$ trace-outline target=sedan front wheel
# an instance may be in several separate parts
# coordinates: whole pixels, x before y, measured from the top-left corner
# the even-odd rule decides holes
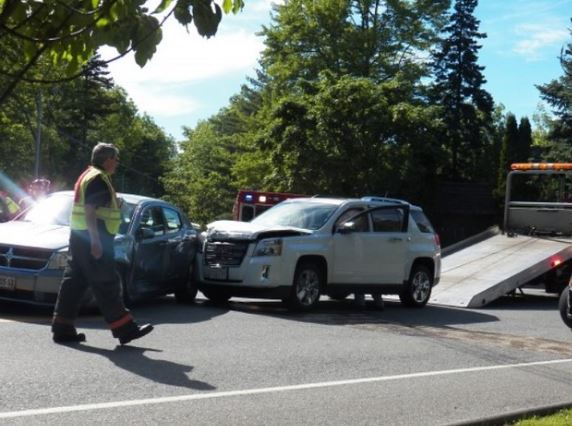
[[[195,271],[195,268],[191,265],[189,269],[188,277],[185,281],[180,287],[176,289],[175,294],[176,301],[181,304],[186,303],[194,303],[198,290],[197,275]]]

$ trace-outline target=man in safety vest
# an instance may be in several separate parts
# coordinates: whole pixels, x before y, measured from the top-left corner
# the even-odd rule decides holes
[[[16,216],[20,211],[20,207],[5,191],[0,191],[0,198],[2,202],[6,205],[7,211],[3,212],[4,220],[8,220]]]
[[[90,166],[81,174],[74,186],[75,193],[71,219],[70,252],[56,303],[52,325],[53,340],[57,343],[71,343],[85,341],[85,334],[77,333],[74,323],[86,289],[90,287],[105,320],[110,326],[113,335],[122,345],[152,332],[153,326],[149,325],[138,326],[123,302],[121,285],[116,273],[114,254],[114,237],[118,230],[121,220],[120,207],[110,177],[115,171],[119,163],[119,151],[113,144],[99,143],[93,148]]]

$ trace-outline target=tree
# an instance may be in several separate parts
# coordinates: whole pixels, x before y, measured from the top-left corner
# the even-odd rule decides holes
[[[262,181],[263,186],[297,192],[351,195],[401,191],[406,167],[416,162],[405,160],[406,153],[412,148],[428,154],[439,151],[432,130],[437,124],[433,109],[426,106],[421,80],[429,72],[419,53],[431,46],[443,22],[443,16],[449,1],[428,2],[358,1],[293,0],[276,9],[271,26],[262,28],[266,46],[260,63],[267,82],[262,98],[259,123],[265,123],[255,139],[263,158],[271,158],[267,165],[271,169]],[[356,170],[355,179],[342,171]],[[440,168],[435,163],[431,174]]]
[[[499,164],[497,175],[497,184],[495,192],[496,198],[500,200],[504,199],[506,184],[506,178],[507,174],[510,169],[510,164],[514,162],[517,155],[517,147],[519,143],[519,132],[516,117],[510,113],[507,115],[500,153]]]
[[[3,59],[0,73],[9,78],[0,95],[0,106],[19,81],[38,79],[31,72],[41,58],[48,58],[53,64],[66,64],[63,74],[56,80],[75,76],[102,45],[108,45],[116,48],[121,56],[134,50],[136,62],[142,67],[152,57],[162,38],[161,24],[172,15],[184,26],[194,23],[200,35],[208,37],[215,35],[222,16],[222,11],[236,13],[242,9],[244,0],[224,0],[222,8],[212,0],[162,0],[157,7],[149,12],[149,4],[154,2],[146,0],[82,0],[39,2],[24,0],[0,0],[0,55]],[[16,55],[15,46],[20,47]]]
[[[192,216],[206,222],[229,214],[238,187],[295,192],[345,195],[384,194],[409,196],[414,201],[430,194],[429,187],[440,167],[440,152],[436,129],[439,125],[436,109],[427,104],[422,81],[429,71],[421,54],[431,46],[443,22],[443,15],[450,1],[422,1],[400,2],[377,0],[292,0],[274,8],[273,24],[262,29],[265,45],[256,80],[251,80],[231,102],[229,106],[207,121],[190,130],[174,169],[164,180],[169,195],[188,208]]]
[[[304,87],[298,84],[302,81],[315,81],[323,70],[327,70],[336,76],[349,75],[372,78],[376,82],[384,81],[400,73],[412,80],[417,80],[427,72],[419,53],[431,46],[442,23],[443,13],[449,6],[449,0],[400,2],[380,0],[292,0],[276,8],[272,25],[263,28],[260,34],[265,37],[265,46],[260,63],[278,90],[287,91],[296,84],[298,89]]]
[[[476,41],[487,36],[483,33],[478,32],[479,22],[473,14],[478,2],[477,0],[456,0],[454,10],[450,17],[449,23],[443,30],[449,36],[443,39],[433,57],[435,76],[433,95],[436,102],[442,106],[445,125],[444,139],[450,155],[450,164],[446,174],[451,178],[471,179],[481,171],[482,162],[480,154],[491,148],[487,134],[492,123],[493,101],[491,95],[482,88],[486,81],[482,73],[484,67],[477,65],[479,45]]]
[[[83,78],[57,84],[49,90],[44,86],[25,82],[19,85],[0,111],[0,169],[5,174],[0,186],[9,186],[16,192],[15,184],[21,184],[23,188],[34,177],[35,129],[39,123],[41,130],[40,175],[51,179],[53,189],[68,189],[89,162],[92,148],[99,141],[113,142],[121,148],[121,163],[116,175],[117,188],[122,191],[161,196],[164,191],[159,179],[167,170],[169,163],[175,155],[175,143],[147,116],[141,116],[132,102],[128,100],[124,91],[112,84],[103,65],[92,68]],[[37,116],[36,103],[40,98],[42,114]]]
[[[229,178],[230,174],[231,162],[228,146],[229,141],[218,133],[213,122],[209,121],[200,122],[195,129],[186,131],[186,139],[181,146],[182,151],[172,163],[172,167],[166,174],[162,180],[168,193],[167,198],[178,205],[186,211],[192,221],[204,224],[218,218],[230,218],[233,200],[237,190],[232,186]]]
[[[541,98],[551,106],[556,119],[552,121],[550,130],[548,135],[551,140],[558,143],[572,144],[572,43],[568,43],[566,47],[562,49],[559,59],[563,70],[563,75],[558,79],[543,85],[536,86],[540,92]],[[572,35],[572,29],[570,31]]]
[[[515,152],[514,162],[528,162],[531,152],[532,140],[532,131],[530,122],[527,117],[522,117],[519,123],[518,130],[518,139]]]
[[[111,94],[116,89],[107,69],[107,64],[97,55],[90,60],[81,77],[62,84],[62,83],[51,85],[50,96],[44,100],[44,122],[46,126],[51,126],[57,134],[59,142],[53,147],[61,153],[56,158],[68,166],[63,168],[55,167],[51,172],[60,173],[66,182],[73,182],[89,157],[93,146],[97,141],[92,139],[96,129],[102,119],[117,112],[118,104]],[[44,87],[37,83],[35,87]]]

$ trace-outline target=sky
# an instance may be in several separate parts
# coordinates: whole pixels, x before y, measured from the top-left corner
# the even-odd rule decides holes
[[[163,29],[163,39],[152,59],[141,69],[130,55],[110,64],[109,69],[116,84],[124,88],[141,113],[147,113],[161,127],[178,141],[183,139],[183,126],[193,128],[201,120],[207,119],[229,104],[229,99],[239,92],[241,85],[247,82],[247,77],[254,77],[260,53],[264,46],[262,38],[256,35],[263,25],[269,25],[272,0],[246,0],[242,13],[224,15],[216,36],[209,39],[201,38],[192,24],[187,30],[173,19],[169,19]],[[535,85],[547,83],[564,75],[558,59],[562,48],[572,41],[571,27],[572,0],[480,0],[474,14],[480,21],[479,31],[487,34],[487,38],[480,40],[479,64],[485,67],[483,73],[487,81],[485,88],[493,97],[497,104],[503,104],[506,112],[512,112],[519,119],[525,116],[532,120],[541,100]],[[110,49],[101,53],[105,59],[116,55]]]

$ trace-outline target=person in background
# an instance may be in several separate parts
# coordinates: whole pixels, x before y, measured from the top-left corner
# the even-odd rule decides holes
[[[373,299],[373,305],[376,309],[381,310],[385,309],[384,308],[384,300],[383,302],[382,294],[377,292],[373,292],[371,295]],[[358,292],[354,293],[354,300],[355,304],[359,307],[365,307],[365,294],[362,292]]]
[[[69,249],[70,253],[55,306],[52,324],[53,341],[57,343],[75,343],[85,341],[85,334],[77,332],[74,324],[85,292],[89,286],[105,320],[108,324],[114,337],[118,339],[121,345],[146,335],[154,329],[150,324],[139,326],[124,305],[121,284],[116,272],[114,250],[114,237],[121,223],[120,205],[110,179],[119,165],[119,151],[113,144],[99,143],[92,149],[91,164],[79,177],[74,186],[75,193],[70,225],[71,229]]]
[[[38,178],[33,181],[28,187],[27,191],[28,195],[20,200],[18,204],[20,208],[25,208],[29,207],[48,195],[50,191],[51,184],[50,180],[43,178]]]

